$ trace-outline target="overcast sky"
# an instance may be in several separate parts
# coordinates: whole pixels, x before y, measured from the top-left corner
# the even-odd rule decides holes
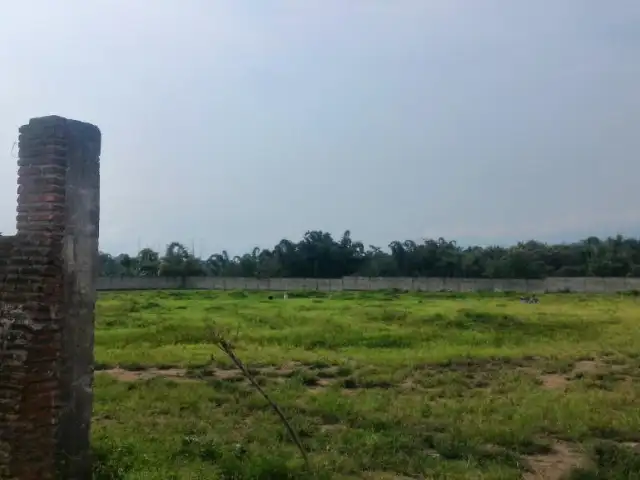
[[[116,253],[147,245],[160,249],[173,239],[194,245],[200,255],[225,248],[235,255],[255,246],[272,246],[284,237],[298,240],[306,230],[351,231],[354,238],[382,246],[395,239],[445,236],[462,242],[503,243],[519,239],[572,240],[591,234],[640,234],[640,0],[440,0],[181,0],[27,0],[3,4],[0,42],[0,232],[14,233],[17,128],[31,117],[57,114],[97,124],[103,133],[100,249]]]

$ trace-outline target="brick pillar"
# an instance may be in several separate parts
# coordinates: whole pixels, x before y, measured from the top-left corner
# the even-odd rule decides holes
[[[100,203],[99,159],[101,146],[101,133],[96,126],[81,122],[66,120],[67,136],[66,213],[63,255],[64,300],[66,317],[63,325],[61,377],[62,409],[57,436],[57,448],[61,478],[73,480],[82,480],[91,478],[90,446],[89,441],[93,396],[92,388],[93,384],[94,312],[99,261],[98,247]]]
[[[0,478],[24,480],[63,478],[68,480],[91,478],[89,455],[89,427],[92,404],[93,325],[99,210],[99,158],[101,135],[96,126],[52,116],[33,119],[20,129],[20,157],[19,161],[17,235],[13,237],[10,257],[5,261],[3,283],[0,287],[0,302],[4,309],[4,343],[0,343]]]

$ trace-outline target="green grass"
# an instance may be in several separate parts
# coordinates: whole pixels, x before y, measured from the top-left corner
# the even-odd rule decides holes
[[[269,300],[267,293],[175,292],[102,293],[97,306],[96,361],[96,379],[93,431],[96,479],[126,479],[453,478],[518,479],[530,469],[572,463],[570,456],[557,453],[569,449],[574,454],[571,479],[640,478],[640,372],[640,300],[631,296],[544,295],[539,305],[520,304],[517,297],[505,295],[399,294],[392,292],[297,295]],[[276,415],[215,345],[217,332],[223,332],[266,391],[278,403],[301,438],[313,466],[310,473]],[[182,369],[187,378],[175,378],[170,372],[142,375],[149,368]],[[117,367],[138,373],[125,378],[109,370]]]

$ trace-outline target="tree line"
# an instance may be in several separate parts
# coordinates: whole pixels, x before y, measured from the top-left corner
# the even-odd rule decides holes
[[[625,237],[620,235],[603,239],[591,237],[573,243],[551,244],[532,240],[509,246],[460,246],[456,242],[439,238],[415,242],[410,240],[390,242],[387,250],[371,245],[366,248],[362,242],[353,240],[348,230],[336,239],[329,233],[321,231],[308,231],[299,242],[283,239],[271,249],[254,248],[251,252],[232,257],[225,251],[202,258],[196,256],[179,242],[172,242],[162,254],[149,248],[142,249],[137,255],[100,253],[100,273],[104,276],[208,276],[274,278],[278,277],[335,278],[346,276],[387,277],[401,276],[407,277],[518,278],[543,278],[551,276],[574,277],[596,276],[601,277],[640,277],[640,238]]]

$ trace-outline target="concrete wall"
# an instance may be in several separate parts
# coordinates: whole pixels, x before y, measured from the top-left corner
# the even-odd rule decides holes
[[[536,293],[555,292],[613,293],[640,289],[640,278],[565,278],[561,277],[542,279],[481,279],[439,278],[389,278],[345,277],[341,279],[285,278],[260,279],[250,278],[194,277],[184,279],[163,277],[102,277],[98,279],[97,289],[105,291],[114,290],[153,290],[174,289],[233,290],[298,291],[312,290],[325,291],[368,291],[396,289],[400,290],[434,292],[449,290],[456,292],[495,291],[510,291]]]
[[[89,436],[92,403],[93,363],[93,321],[98,259],[99,185],[100,131],[92,125],[53,116],[33,119],[20,129],[19,148],[17,235],[0,238],[0,479],[91,479]]]

